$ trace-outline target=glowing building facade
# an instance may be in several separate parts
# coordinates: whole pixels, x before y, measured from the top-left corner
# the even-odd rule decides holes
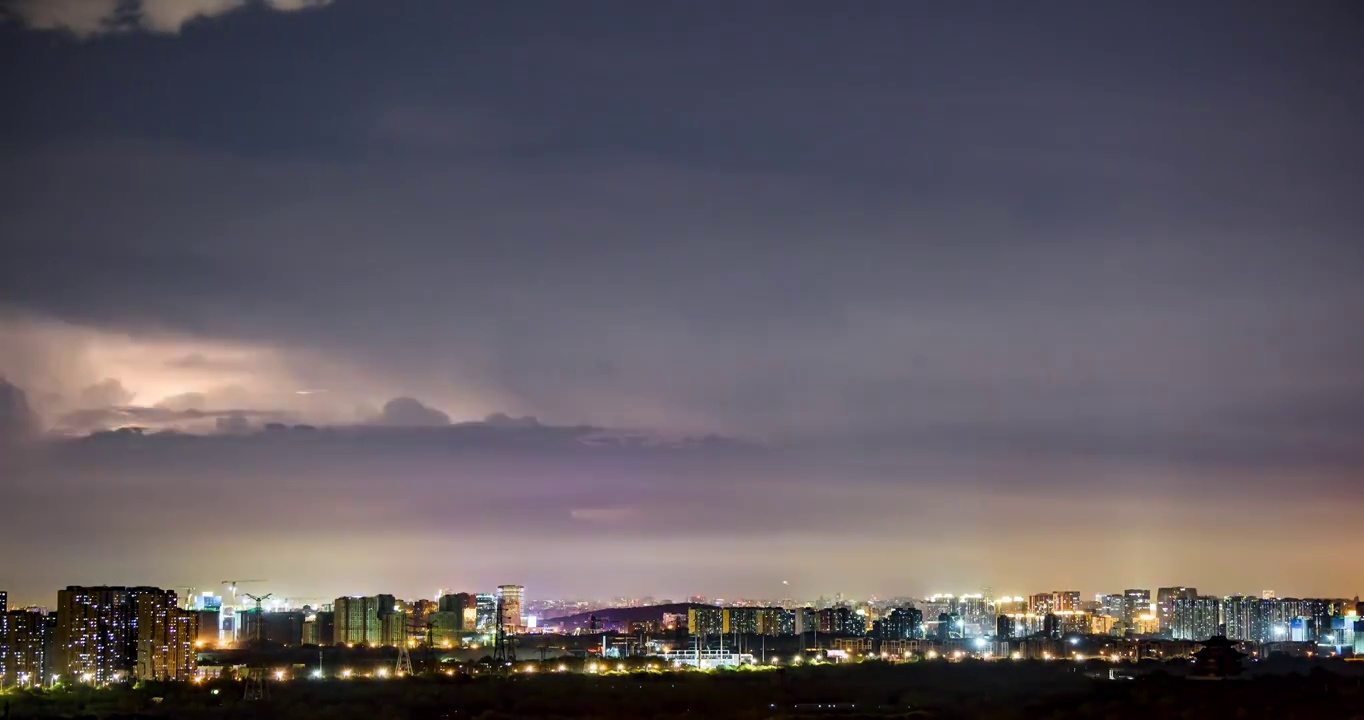
[[[167,591],[162,593],[148,593],[139,595],[135,601],[137,641],[135,676],[142,681],[187,681],[193,678],[197,665],[196,646],[198,619],[194,611],[182,609],[177,605],[175,592]]]
[[[516,633],[523,630],[522,614],[525,595],[525,587],[520,585],[500,585],[498,589],[498,598],[501,608],[500,622],[507,633]]]
[[[143,638],[142,626],[147,626],[147,652],[156,653],[174,637],[176,646],[187,637],[192,649],[197,624],[192,615],[178,609],[174,591],[157,588],[113,586],[95,586],[88,588],[72,585],[57,594],[56,651],[59,655],[52,672],[83,682],[99,685],[130,679],[138,667],[139,653]],[[169,671],[179,676],[180,668],[178,664]],[[146,667],[161,668],[156,659]],[[172,611],[176,611],[176,618],[169,618]]]
[[[5,685],[16,686],[39,684],[43,683],[48,665],[45,655],[46,619],[42,612],[37,610],[15,610],[0,614],[0,670]]]

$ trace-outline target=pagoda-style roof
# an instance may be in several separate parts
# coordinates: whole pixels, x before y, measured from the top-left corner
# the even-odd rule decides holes
[[[1235,643],[1224,636],[1218,635],[1200,643],[1202,647],[1193,654],[1195,674],[1203,676],[1224,677],[1239,674],[1243,669],[1241,662],[1246,655],[1238,650]]]

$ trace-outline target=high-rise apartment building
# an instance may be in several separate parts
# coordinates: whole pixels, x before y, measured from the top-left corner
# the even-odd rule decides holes
[[[819,632],[830,635],[847,636],[865,636],[867,631],[865,615],[846,606],[831,607],[818,610]]]
[[[525,586],[517,585],[500,585],[498,589],[498,598],[501,609],[501,616],[499,620],[507,633],[516,633],[522,631],[522,612],[525,594]]]
[[[1158,589],[1156,603],[1156,614],[1159,625],[1159,633],[1165,637],[1171,637],[1173,633],[1174,621],[1174,604],[1177,599],[1193,600],[1198,594],[1195,588],[1179,586],[1177,587],[1163,587]]]
[[[0,614],[0,672],[3,676],[3,683],[10,686],[41,685],[46,677],[48,659],[45,655],[46,635],[46,619],[42,612],[37,610],[16,610]]]
[[[892,609],[880,619],[881,640],[894,640],[913,639],[922,637],[923,627],[923,615],[921,611],[912,607],[898,607]]]
[[[305,616],[302,631],[302,645],[334,645],[335,625],[335,616],[334,611],[319,611]]]
[[[197,636],[197,617],[196,612],[179,608],[174,591],[164,591],[156,593],[141,593],[134,600],[137,637],[135,674],[137,679],[145,681],[187,681],[193,678],[197,664],[195,644]]]
[[[218,645],[222,642],[220,633],[221,623],[221,612],[219,608],[209,609],[190,610],[196,614],[196,621],[198,630],[197,641],[201,646],[213,647]]]
[[[1271,626],[1269,621],[1271,602],[1254,596],[1235,595],[1224,598],[1222,602],[1222,618],[1226,637],[1233,640],[1263,642],[1269,639]]]
[[[409,614],[405,609],[400,607],[391,607],[389,611],[380,613],[380,645],[390,647],[397,647],[407,642],[408,634]]]
[[[355,646],[371,645],[376,646],[380,644],[380,624],[379,615],[380,597],[338,597],[333,604],[333,643],[339,645]]]
[[[1053,612],[1055,608],[1055,595],[1052,593],[1040,593],[1029,596],[1028,605],[1028,613],[1040,616]]]
[[[1061,590],[1053,592],[1053,599],[1052,612],[1058,612],[1065,611],[1076,612],[1081,610],[1080,592],[1075,590]]]
[[[768,607],[759,609],[759,633],[771,636],[789,636],[795,634],[795,613],[782,607]]]
[[[724,613],[721,608],[707,607],[693,607],[688,608],[688,634],[705,636],[710,635],[718,635],[724,633]]]
[[[278,645],[288,647],[304,644],[304,626],[309,614],[296,610],[282,610],[263,612],[253,609],[237,613],[241,623],[242,637],[249,641],[260,640],[269,645]]]
[[[753,607],[735,607],[724,609],[724,633],[759,634],[761,626],[761,608]]]
[[[6,655],[7,649],[4,641],[7,621],[6,615],[7,609],[7,592],[0,590],[0,673],[3,673],[6,661]],[[3,677],[0,677],[0,684],[3,684]]]
[[[1172,601],[1171,620],[1171,635],[1174,639],[1202,641],[1221,633],[1221,603],[1218,598],[1211,596],[1196,596],[1192,597],[1178,596]]]
[[[152,587],[135,587],[107,586],[89,587],[71,586],[58,592],[56,631],[56,648],[59,655],[52,672],[81,681],[99,685],[130,679],[137,663],[139,634],[137,604],[140,598],[147,597],[154,606],[164,605],[168,594],[170,606],[175,606],[174,592]]]

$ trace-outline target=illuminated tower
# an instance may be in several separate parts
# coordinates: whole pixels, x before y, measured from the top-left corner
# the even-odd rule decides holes
[[[524,602],[524,586],[518,585],[503,585],[498,587],[498,598],[500,602],[501,614],[499,621],[509,634],[521,631],[523,600]]]

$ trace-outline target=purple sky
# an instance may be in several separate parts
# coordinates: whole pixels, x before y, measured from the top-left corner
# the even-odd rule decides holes
[[[59,585],[104,582],[209,587],[226,577],[270,577],[263,590],[295,598],[525,584],[531,596],[868,594],[1079,589],[1086,593],[1187,583],[1209,591],[1355,596],[1364,573],[1341,559],[1364,550],[1364,241],[1361,14],[1352,2],[1040,3],[769,2],[719,3],[222,0],[0,0],[0,548],[0,585],[18,601],[48,603]],[[269,422],[315,425],[316,432],[263,432]],[[148,428],[142,437],[94,435],[125,425]]]

